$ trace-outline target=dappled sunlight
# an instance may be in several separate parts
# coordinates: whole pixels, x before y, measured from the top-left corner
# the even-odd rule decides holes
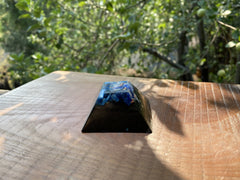
[[[164,88],[168,88],[172,86],[177,82],[172,80],[167,80],[161,79],[163,80],[155,79],[141,79],[137,81],[141,84],[141,88],[140,86],[139,89],[141,92],[153,95],[159,95],[159,91],[163,91]],[[179,91],[180,90],[175,90],[174,92],[174,89],[169,89],[167,90],[171,90],[171,92],[175,93]]]
[[[138,82],[144,85],[139,89],[143,92],[151,91],[153,89],[151,88],[157,87],[164,88],[169,86],[169,85],[174,83],[176,81],[171,80],[167,80],[161,79],[163,80],[155,79],[139,79]]]
[[[54,117],[50,119],[50,122],[56,123],[58,121],[57,117]]]
[[[66,142],[72,139],[72,134],[69,132],[64,132],[62,138],[62,142]]]
[[[157,140],[160,141],[157,143],[161,142],[159,146],[160,147],[156,147],[156,140],[153,136],[152,139],[150,136],[147,140],[147,144],[152,151],[156,158],[161,161],[163,160],[165,155],[167,155],[167,150],[168,152],[166,140],[162,139]]]
[[[151,125],[157,130],[158,128],[162,128],[162,125],[167,128],[167,130],[181,136],[184,136],[183,127],[180,116],[179,110],[180,106],[179,99],[182,96],[181,87],[182,86],[175,82],[177,81],[169,80],[145,79],[137,81],[139,82],[140,91],[142,91],[142,93],[146,95],[150,103],[152,114],[152,123],[155,125]]]
[[[23,103],[19,103],[15,105],[5,109],[1,110],[0,111],[0,116],[4,115],[13,110],[23,105]]]
[[[61,71],[56,71],[58,72],[54,72],[59,75],[61,76],[55,80],[57,81],[64,82],[68,82],[69,80],[67,77],[67,75],[71,72]]]
[[[141,85],[140,91],[144,92],[150,89],[151,89],[152,85],[156,83],[158,80],[156,79],[138,79],[138,82],[144,85],[142,87]]]
[[[153,134],[148,136],[146,140],[148,145],[157,159],[163,163],[168,168],[174,170],[174,172],[185,178],[183,179],[195,179],[191,177],[192,168],[192,164],[195,163],[195,165],[200,166],[201,164],[201,168],[206,170],[206,174],[215,174],[214,170],[217,166],[221,171],[228,167],[231,169],[234,168],[231,172],[235,172],[235,168],[238,168],[237,164],[239,164],[239,156],[240,152],[239,147],[239,142],[240,142],[238,134],[234,134],[231,132],[222,131],[219,129],[211,129],[211,131],[208,130],[208,127],[195,126],[195,128],[191,125],[186,127],[186,131],[185,136],[177,136],[171,133],[167,133],[164,129],[160,129],[160,133],[157,137]],[[229,168],[228,170],[225,172],[229,172]],[[195,170],[195,172],[199,170]]]
[[[124,147],[125,147],[132,150],[139,151],[143,148],[144,144],[142,141],[138,140],[133,143],[129,144],[125,144]]]
[[[0,156],[3,151],[4,146],[5,138],[4,136],[0,136]]]

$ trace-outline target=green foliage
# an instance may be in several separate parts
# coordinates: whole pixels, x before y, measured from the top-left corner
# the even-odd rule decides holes
[[[178,61],[176,54],[180,41],[179,36],[182,32],[186,32],[187,42],[184,47],[185,52],[183,56],[185,66],[187,66],[191,73],[195,73],[196,69],[206,63],[209,67],[210,75],[210,81],[223,82],[232,82],[235,74],[229,71],[234,69],[237,57],[236,53],[233,48],[240,40],[240,35],[239,31],[240,23],[239,18],[240,14],[238,0],[212,0],[208,1],[204,0],[196,0],[192,1],[186,0],[172,0],[154,1],[144,0],[140,1],[134,0],[54,0],[6,0],[5,3],[5,15],[1,18],[8,28],[1,30],[6,36],[2,40],[2,44],[7,51],[15,54],[11,55],[12,72],[13,76],[23,83],[46,74],[55,70],[68,70],[89,72],[96,73],[115,73],[119,67],[127,66],[129,68],[135,68],[137,72],[143,73],[152,71],[151,76],[162,78],[169,78],[178,79],[185,72],[174,68],[169,65],[160,61],[157,57],[142,52],[142,49],[146,47],[154,49],[172,59]],[[206,36],[205,41],[205,46],[202,53],[199,47],[199,42],[197,25],[200,20],[197,16],[201,8],[201,19],[204,23],[204,29]],[[217,73],[220,69],[224,69],[226,75],[220,79]],[[123,59],[128,59],[127,63]]]

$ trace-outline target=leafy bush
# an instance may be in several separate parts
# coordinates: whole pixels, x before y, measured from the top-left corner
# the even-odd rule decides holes
[[[6,12],[10,18],[4,17],[5,21],[10,23],[7,37],[2,39],[6,49],[11,53],[12,75],[23,83],[46,74],[55,70],[64,70],[81,71],[95,73],[116,73],[118,68],[125,66],[135,69],[143,74],[149,71],[152,77],[191,80],[191,76],[200,68],[202,81],[233,82],[235,78],[237,56],[234,46],[240,41],[239,20],[240,5],[238,0],[211,1],[199,0],[190,1],[166,0],[162,1],[136,0],[99,0],[95,1],[89,0],[76,0],[72,1],[66,0],[21,0],[15,1],[7,0]],[[224,69],[225,73],[221,78],[216,74],[220,69]],[[1,31],[6,33],[6,29]],[[139,58],[134,58],[135,54]],[[123,60],[127,58],[128,62]]]

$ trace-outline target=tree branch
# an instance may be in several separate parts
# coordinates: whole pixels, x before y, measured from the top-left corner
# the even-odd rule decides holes
[[[178,59],[178,63],[183,66],[186,67],[185,64],[186,59],[185,57],[186,55],[185,46],[188,45],[187,36],[186,38],[187,31],[182,31],[179,36],[179,40],[177,52]],[[192,75],[189,71],[188,73],[186,73],[180,76],[180,79],[185,81],[187,80],[191,81],[193,80]]]
[[[162,60],[172,66],[180,70],[183,70],[185,73],[189,71],[187,68],[175,62],[169,58],[165,56],[160,54],[156,51],[152,49],[148,48],[143,48],[143,50],[142,48],[143,52],[147,52],[152,55]]]
[[[134,41],[126,40],[126,42],[134,44],[137,44],[145,46],[152,46],[159,47],[163,46],[167,43],[168,44],[175,43],[177,39],[178,38],[174,38],[173,40],[166,42],[164,42],[156,44],[145,42],[138,41]]]
[[[104,55],[99,61],[98,67],[100,67],[103,63],[104,60],[116,45],[118,44],[119,40],[120,39],[116,39],[108,49],[106,53]]]
[[[182,31],[179,36],[179,40],[177,52],[178,58],[178,63],[184,66],[184,62],[186,60],[182,57],[185,55],[185,46],[187,43],[187,36],[186,38],[187,31]]]
[[[205,49],[206,44],[205,39],[206,39],[205,36],[204,23],[203,19],[200,19],[200,18],[196,16],[197,20],[199,20],[198,24],[197,25],[197,33],[199,38],[199,42],[200,48],[201,57],[205,58],[206,60],[206,61],[201,67],[200,65],[201,73],[201,80],[204,82],[208,82],[208,78],[209,74],[208,69],[208,54],[207,54],[203,57],[203,56]]]
[[[237,53],[237,58],[236,69],[235,82],[235,83],[240,84],[240,54]]]
[[[218,23],[233,30],[237,30],[238,29],[232,26],[222,22],[222,21],[217,20]]]

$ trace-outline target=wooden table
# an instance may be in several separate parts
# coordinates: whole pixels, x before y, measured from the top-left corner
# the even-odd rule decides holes
[[[0,89],[0,95],[1,95],[8,92],[8,90]]]
[[[240,179],[240,85],[188,82],[134,78],[58,71],[31,82],[0,96],[0,179],[31,179],[35,180],[42,179],[58,179],[81,180],[90,179],[112,180],[171,179]],[[153,134],[135,133],[81,133],[82,128],[95,102],[103,82],[108,81],[118,81],[121,80],[129,80],[148,97],[152,110]]]

